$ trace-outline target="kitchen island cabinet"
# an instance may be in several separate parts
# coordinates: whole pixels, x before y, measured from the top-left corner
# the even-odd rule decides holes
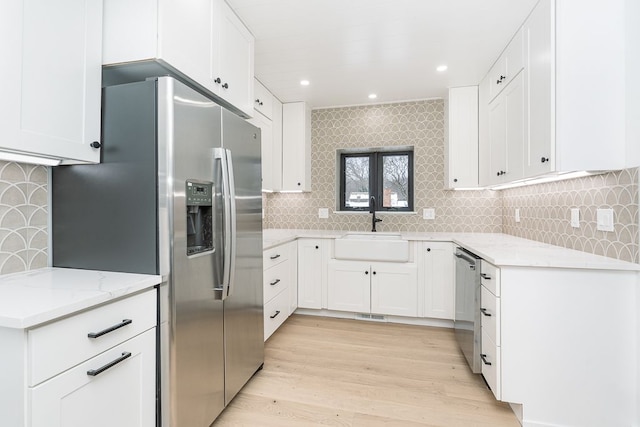
[[[0,361],[4,369],[0,386],[0,425],[23,427],[71,427],[125,425],[155,427],[157,290],[153,287],[161,282],[159,276],[52,268],[48,268],[0,277],[0,342],[4,343]]]
[[[98,163],[100,159],[100,112],[101,104],[102,0],[68,0],[62,3],[43,0],[7,0],[0,2],[0,36],[3,41],[0,53],[5,64],[0,73],[5,84],[0,102],[0,150],[29,155],[44,157],[67,164],[76,163]]]

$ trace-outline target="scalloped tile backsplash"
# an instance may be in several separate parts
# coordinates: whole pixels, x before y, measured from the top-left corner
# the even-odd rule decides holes
[[[639,202],[640,177],[639,169],[635,168],[589,177],[499,191],[448,191],[442,189],[444,177],[444,105],[442,99],[413,102],[316,110],[312,111],[312,192],[301,194],[282,193],[264,194],[265,228],[334,229],[349,231],[368,231],[371,217],[367,214],[336,214],[336,149],[414,145],[415,167],[415,202],[417,214],[379,215],[383,220],[378,226],[379,231],[458,232],[500,232],[632,262],[639,263]],[[47,171],[45,167],[0,161],[0,274],[46,267],[48,259],[48,200]],[[595,217],[597,208],[610,208],[614,210],[615,232],[597,231]],[[569,221],[571,207],[580,209],[580,228],[572,228]],[[423,220],[422,208],[435,208],[435,220]],[[329,208],[329,219],[318,219],[318,208]],[[520,222],[515,222],[515,209],[520,209]]]
[[[589,177],[499,191],[448,191],[442,189],[444,178],[444,104],[441,99],[402,103],[313,110],[312,115],[312,193],[277,193],[264,195],[265,228],[332,229],[351,231],[368,231],[370,227],[370,214],[334,213],[336,202],[336,149],[414,145],[415,165],[415,203],[417,215],[379,215],[384,221],[377,226],[380,231],[459,232],[500,232],[632,262],[639,263],[639,174],[636,168]],[[595,210],[604,207],[614,209],[615,232],[596,231]],[[580,229],[571,228],[569,221],[571,208],[579,208],[581,217]],[[423,220],[422,208],[435,208],[436,220]],[[318,208],[329,208],[329,219],[318,219]],[[520,208],[520,222],[516,223],[514,210]]]

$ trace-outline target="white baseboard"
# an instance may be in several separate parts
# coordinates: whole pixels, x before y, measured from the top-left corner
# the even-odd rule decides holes
[[[383,315],[383,319],[365,319],[368,321],[384,322],[436,327],[453,328],[453,320],[426,318],[419,318]],[[294,314],[340,318],[347,319],[366,320],[357,316],[360,313],[346,312],[323,309],[315,309],[297,308]]]

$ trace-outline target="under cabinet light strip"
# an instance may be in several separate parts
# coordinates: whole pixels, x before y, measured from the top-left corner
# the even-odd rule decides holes
[[[21,154],[9,152],[4,152],[0,151],[0,160],[41,165],[50,166],[57,166],[61,164],[61,159],[50,158],[44,157]]]

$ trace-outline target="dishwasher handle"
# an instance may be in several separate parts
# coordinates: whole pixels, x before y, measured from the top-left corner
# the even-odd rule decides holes
[[[475,270],[476,259],[473,259],[465,255],[466,254],[456,252],[454,255],[454,256],[467,262],[470,264],[470,268]]]

